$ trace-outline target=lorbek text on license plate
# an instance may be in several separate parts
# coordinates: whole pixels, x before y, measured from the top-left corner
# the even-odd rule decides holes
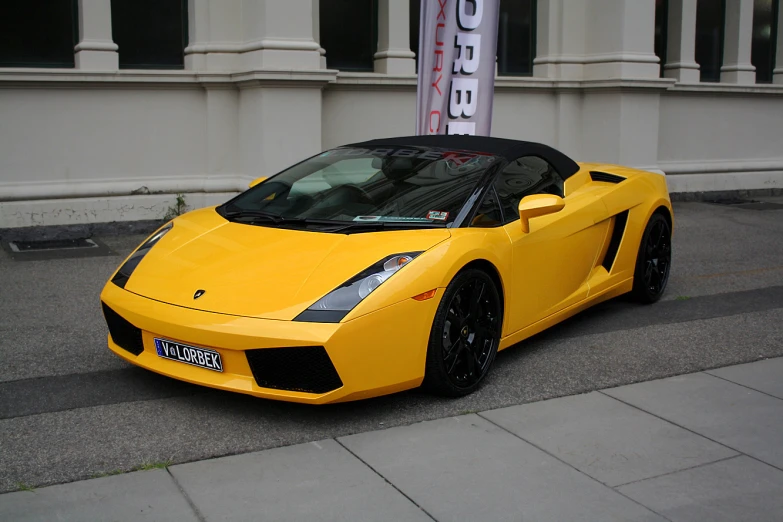
[[[220,354],[214,351],[190,346],[163,339],[155,338],[154,340],[158,356],[168,359],[220,372],[223,372],[222,362]]]

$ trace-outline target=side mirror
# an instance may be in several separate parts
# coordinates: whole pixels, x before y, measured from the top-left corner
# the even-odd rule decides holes
[[[255,179],[249,183],[248,187],[251,188],[268,179],[268,177],[267,176],[263,176]]]
[[[564,199],[556,195],[544,194],[538,194],[525,197],[520,201],[519,210],[520,220],[523,232],[528,233],[530,230],[529,220],[532,218],[546,215],[558,212],[564,208],[565,204]]]

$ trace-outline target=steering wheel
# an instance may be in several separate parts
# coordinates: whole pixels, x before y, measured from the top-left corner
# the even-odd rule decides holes
[[[371,196],[363,189],[356,185],[347,184],[340,186],[340,189],[348,189],[357,192],[363,201],[360,201],[363,203],[373,205],[376,203]]]

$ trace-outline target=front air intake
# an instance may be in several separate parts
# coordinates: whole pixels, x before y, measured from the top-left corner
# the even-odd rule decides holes
[[[118,314],[104,303],[101,302],[105,319],[108,326],[110,335],[114,343],[123,349],[137,356],[142,353],[144,349],[141,330],[133,325]]]
[[[247,350],[246,354],[252,373],[259,387],[321,394],[340,388],[343,384],[324,347],[317,346],[313,347],[298,347],[276,348]]]

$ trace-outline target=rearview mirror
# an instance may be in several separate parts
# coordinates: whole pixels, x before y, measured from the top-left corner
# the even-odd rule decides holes
[[[264,176],[255,179],[249,183],[248,187],[251,188],[268,179],[268,177]]]
[[[529,220],[533,218],[558,212],[564,208],[565,204],[564,200],[560,196],[548,194],[537,194],[524,197],[520,202],[519,207],[519,214],[523,232],[528,233],[530,230]]]

